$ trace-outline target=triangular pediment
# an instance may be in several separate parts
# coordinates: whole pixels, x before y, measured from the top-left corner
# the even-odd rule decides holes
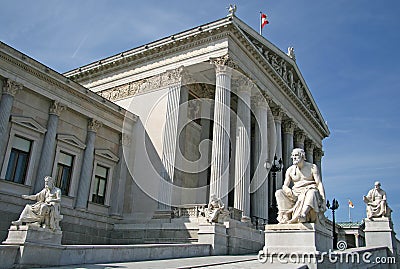
[[[113,153],[110,150],[106,149],[96,149],[95,152],[95,154],[102,157],[112,161],[114,162],[118,162],[119,158]]]
[[[85,149],[86,147],[85,143],[84,143],[76,137],[74,135],[62,134],[58,134],[57,136],[57,140],[66,143],[75,147],[77,147],[81,149]]]
[[[296,63],[294,54],[284,53],[274,45],[260,35],[253,29],[239,19],[235,17],[233,23],[243,36],[242,40],[251,44],[255,53],[257,53],[267,66],[268,72],[271,76],[281,88],[286,88],[288,95],[292,97],[297,105],[305,112],[309,113],[318,123],[327,135],[329,135],[329,129],[319,110],[305,81]]]
[[[11,122],[21,126],[25,127],[29,129],[43,134],[44,133],[48,130],[42,126],[36,121],[33,118],[29,117],[15,116],[11,116]]]

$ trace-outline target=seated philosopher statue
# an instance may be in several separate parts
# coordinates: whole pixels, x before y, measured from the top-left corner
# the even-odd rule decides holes
[[[211,195],[210,200],[208,204],[207,208],[205,208],[204,213],[205,216],[207,221],[211,223],[214,222],[218,222],[220,217],[225,216],[225,207],[222,201],[214,195]]]
[[[278,207],[278,215],[277,219],[279,223],[293,223],[316,222],[319,214],[323,214],[326,210],[325,201],[325,193],[318,169],[316,165],[305,161],[305,153],[303,149],[297,148],[292,151],[291,157],[294,164],[288,168],[285,175],[285,180],[282,189],[277,190],[275,194]],[[293,184],[292,188],[289,187]]]
[[[386,193],[385,191],[381,189],[381,185],[379,181],[376,181],[374,185],[376,186],[368,192],[367,196],[363,196],[363,199],[366,204],[366,208],[367,216],[368,219],[384,217],[390,217],[391,213],[391,209],[388,207],[386,197]]]
[[[59,221],[63,218],[60,214],[61,191],[59,188],[55,187],[53,178],[47,175],[44,179],[45,183],[45,187],[38,193],[34,195],[22,195],[22,198],[35,201],[37,202],[33,204],[27,204],[20,215],[19,219],[15,221],[12,221],[12,225],[18,226],[24,224],[33,224],[40,227],[44,228],[48,228],[54,231],[56,230],[60,230]]]

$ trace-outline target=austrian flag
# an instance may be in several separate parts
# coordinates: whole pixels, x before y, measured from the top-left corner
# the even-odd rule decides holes
[[[263,13],[261,13],[261,28],[262,28],[267,24],[269,24],[269,21],[267,19],[267,15]]]
[[[354,205],[352,201],[350,200],[348,200],[349,209],[350,208],[354,208]]]

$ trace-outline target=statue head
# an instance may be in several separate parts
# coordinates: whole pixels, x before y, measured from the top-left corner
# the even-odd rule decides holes
[[[382,184],[378,181],[377,180],[374,184],[374,185],[376,189],[380,189],[381,185]]]
[[[292,152],[291,157],[292,160],[294,165],[296,165],[302,161],[305,161],[306,159],[305,151],[303,149],[299,148],[294,148]]]
[[[52,189],[54,188],[54,180],[51,176],[47,176],[44,178],[45,184],[45,188]]]

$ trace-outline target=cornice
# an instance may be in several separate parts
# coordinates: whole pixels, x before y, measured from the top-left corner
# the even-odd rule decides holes
[[[275,82],[280,89],[282,89],[298,108],[319,132],[326,138],[329,134],[329,130],[325,129],[324,125],[319,117],[317,112],[313,109],[313,104],[306,90],[306,87],[301,80],[301,76],[294,72],[297,68],[294,61],[287,55],[288,61],[284,60],[279,54],[254,38],[250,35],[241,30],[240,31],[240,26],[236,26],[239,28],[237,31],[233,31],[235,37],[242,43],[251,43],[252,47],[247,44],[246,48],[256,60],[260,62],[265,70]],[[294,81],[295,77],[292,82],[288,71],[292,72],[292,76],[295,73],[299,78],[297,81],[302,88],[298,87]],[[299,96],[295,94],[296,90],[300,92]],[[286,69],[286,76],[284,74]]]
[[[3,60],[17,67],[31,75],[71,95],[87,102],[98,109],[104,111],[106,108],[109,114],[110,113],[119,118],[126,116],[124,110],[119,106],[111,102],[85,88],[81,85],[52,70],[33,59],[32,59],[16,50],[1,42],[0,43],[0,60]],[[132,114],[132,120],[136,121],[137,116]]]

